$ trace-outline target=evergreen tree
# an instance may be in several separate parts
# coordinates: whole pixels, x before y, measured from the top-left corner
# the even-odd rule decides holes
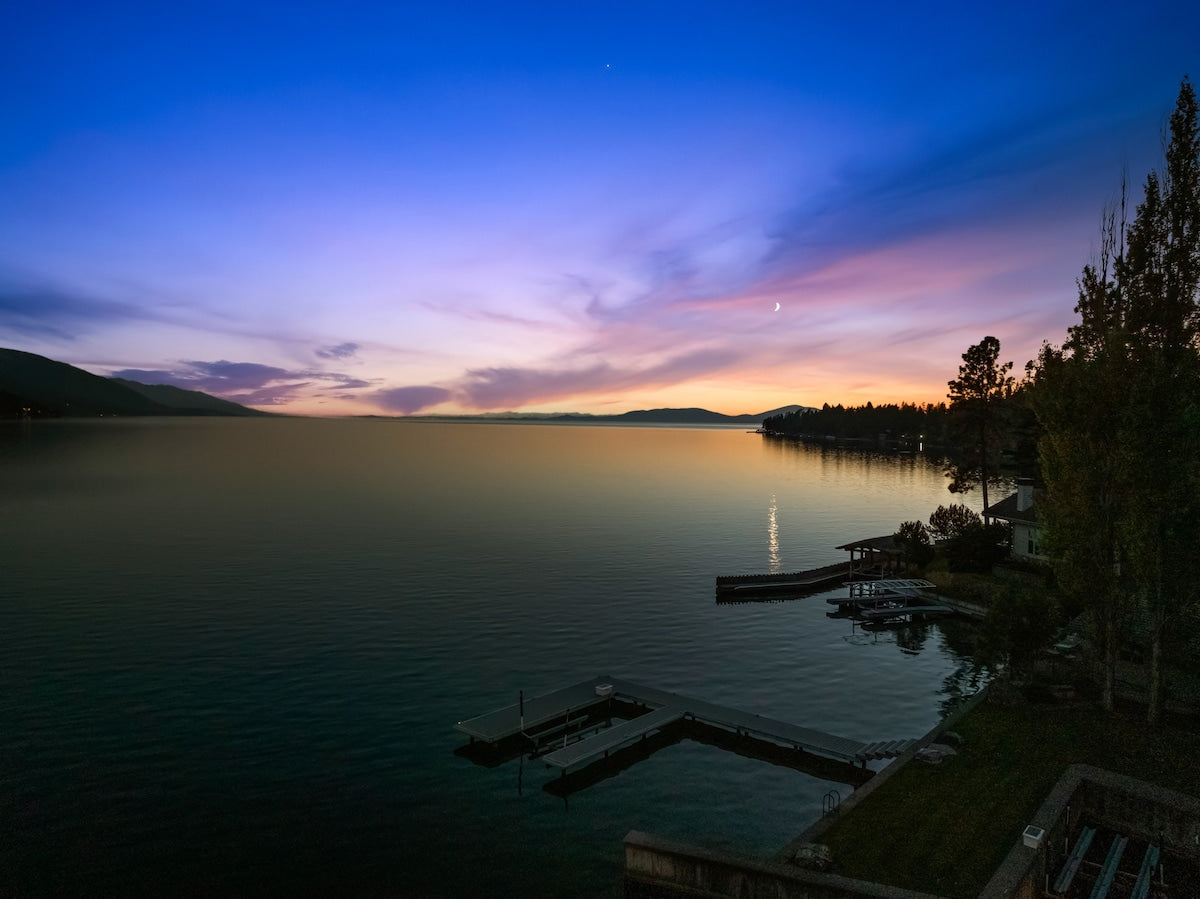
[[[1122,424],[1121,437],[1134,498],[1121,525],[1136,592],[1146,616],[1150,641],[1149,701],[1148,718],[1152,725],[1160,719],[1163,687],[1162,666],[1168,619],[1200,601],[1200,591],[1185,562],[1200,544],[1200,357],[1197,353],[1198,309],[1200,305],[1200,133],[1195,92],[1185,79],[1171,121],[1164,177],[1152,172],[1147,179],[1144,198],[1129,232],[1127,253],[1117,261],[1116,272],[1128,305],[1128,346],[1131,400]]]
[[[992,463],[998,453],[1003,424],[1002,404],[1013,395],[1014,380],[1009,374],[1013,362],[999,363],[1000,341],[992,336],[986,336],[979,344],[973,345],[963,355],[958,378],[949,382],[950,415],[967,437],[965,457],[946,472],[952,479],[949,489],[953,492],[967,492],[977,485],[981,487],[984,509],[988,507],[988,485],[996,476],[996,466]]]
[[[1039,445],[1047,500],[1039,506],[1039,517],[1063,587],[1087,603],[1102,651],[1104,707],[1112,708],[1117,641],[1132,598],[1147,619],[1151,645],[1149,721],[1156,722],[1161,712],[1163,646],[1168,618],[1200,603],[1200,593],[1185,567],[1200,540],[1200,355],[1197,351],[1200,295],[1200,139],[1195,91],[1185,78],[1171,120],[1165,174],[1150,173],[1133,224],[1126,228],[1124,189],[1120,209],[1104,214],[1100,259],[1085,267],[1079,280],[1078,323],[1072,327],[1061,352],[1045,346],[1036,367],[1030,401],[1045,431]]]
[[[928,531],[937,540],[949,540],[959,536],[970,527],[982,525],[982,519],[980,515],[963,504],[953,504],[949,506],[940,505],[929,517]]]

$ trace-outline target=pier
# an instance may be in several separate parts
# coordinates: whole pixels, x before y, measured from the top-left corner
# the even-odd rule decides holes
[[[544,762],[565,774],[569,768],[594,762],[682,722],[695,722],[864,768],[868,761],[897,757],[913,745],[912,739],[864,742],[612,677],[601,676],[456,723],[455,729],[475,740],[494,745],[514,740],[541,755]],[[611,724],[612,711],[619,705],[634,708],[636,715],[621,723]]]
[[[849,561],[798,572],[717,576],[716,581],[717,602],[755,601],[765,596],[798,595],[847,582],[871,580],[899,573],[904,552],[891,534],[856,541],[836,547],[849,553]]]
[[[718,602],[729,602],[752,601],[766,596],[797,595],[840,584],[849,578],[851,573],[851,563],[844,562],[799,572],[721,576],[716,577],[716,590]]]

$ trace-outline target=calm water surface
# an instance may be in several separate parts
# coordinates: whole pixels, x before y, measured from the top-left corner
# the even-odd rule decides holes
[[[537,761],[482,768],[456,757],[455,721],[597,674],[608,673],[863,740],[919,736],[972,677],[951,626],[867,637],[827,615],[822,596],[784,603],[716,605],[715,574],[799,569],[842,560],[836,544],[884,533],[949,501],[940,467],[926,460],[781,445],[738,430],[298,420],[43,421],[0,428],[0,635],[0,895],[219,893],[250,895],[617,895],[622,836],[634,828],[738,851],[773,853],[820,815],[822,795],[837,784],[685,740],[564,802],[539,789],[555,775]]]

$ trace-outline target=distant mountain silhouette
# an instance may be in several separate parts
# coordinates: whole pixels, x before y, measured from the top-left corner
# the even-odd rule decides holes
[[[765,418],[778,413],[777,410],[756,414],[746,414],[733,416],[715,412],[701,408],[666,408],[633,411],[613,416],[594,416],[603,420],[638,422],[680,423],[747,424],[760,425]],[[788,406],[788,410],[802,408],[798,406]]]
[[[120,378],[110,378],[112,382],[122,385],[161,405],[177,411],[173,414],[203,414],[229,416],[261,416],[271,414],[254,409],[198,391],[185,389],[170,385],[148,385]]]
[[[449,419],[462,420],[575,422],[579,423],[598,422],[660,423],[667,424],[700,424],[759,425],[768,417],[811,408],[794,404],[755,414],[727,415],[700,408],[664,408],[605,415],[569,412],[563,413],[527,413],[515,412],[485,413],[480,415],[442,416],[406,416],[428,420]]]
[[[58,417],[115,415],[130,416],[202,415],[249,416],[268,414],[198,392],[165,386],[148,386],[125,380],[101,377],[67,364],[38,355],[17,350],[0,348],[0,416]]]

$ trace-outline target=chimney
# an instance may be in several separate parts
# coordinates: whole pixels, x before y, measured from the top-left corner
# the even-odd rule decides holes
[[[1018,512],[1023,512],[1029,510],[1033,505],[1033,478],[1018,478],[1016,482],[1017,490],[1017,503],[1016,508]]]

